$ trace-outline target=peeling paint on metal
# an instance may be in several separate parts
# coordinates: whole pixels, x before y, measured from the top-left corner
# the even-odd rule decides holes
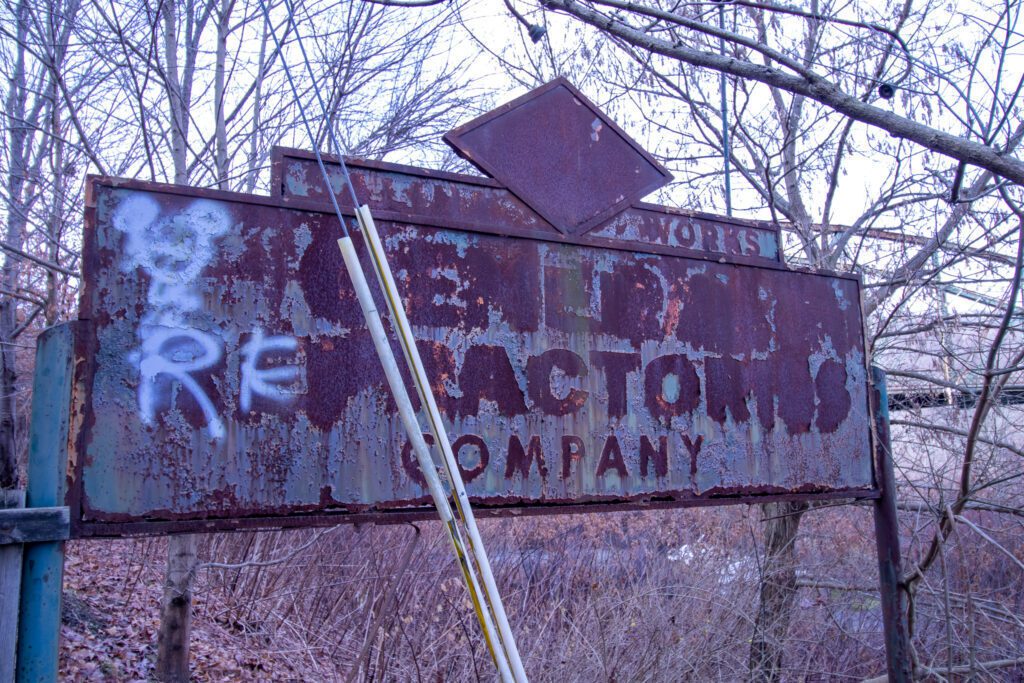
[[[394,216],[377,223],[471,494],[483,505],[551,505],[650,498],[684,501],[713,496],[873,489],[864,354],[856,280],[753,265],[729,240],[759,242],[752,229],[724,223],[707,231],[708,241],[726,249],[723,263],[654,250],[669,243],[668,234],[631,249],[496,234],[487,227],[437,225],[452,216],[516,222],[501,204],[502,189],[363,167],[354,174]],[[423,504],[424,492],[336,246],[336,218],[325,210],[279,206],[242,195],[93,180],[95,208],[88,221],[82,318],[90,321],[86,415],[78,444],[79,502],[85,524],[139,520],[221,520],[314,512],[407,509]],[[284,192],[324,198],[298,160],[282,172]],[[206,261],[198,266],[174,259],[204,239]],[[168,317],[163,275],[174,265],[175,315]],[[165,262],[142,257],[131,243],[148,234],[147,253],[171,254]],[[161,372],[143,370],[145,357],[159,359]],[[518,227],[529,232],[544,223],[535,216]],[[144,344],[156,328],[160,343]],[[173,326],[153,327],[154,315]],[[139,225],[126,230],[127,214]]]

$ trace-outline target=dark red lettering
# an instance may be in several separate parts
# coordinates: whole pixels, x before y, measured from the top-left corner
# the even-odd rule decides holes
[[[551,375],[554,368],[559,368],[566,376],[584,378],[588,373],[586,365],[580,356],[566,349],[551,349],[531,358],[527,361],[527,379],[528,393],[535,406],[550,415],[565,415],[576,411],[585,403],[589,392],[571,387],[562,398],[556,397],[551,386]]]
[[[681,246],[687,247],[696,250],[704,250],[703,238],[700,224],[690,218],[684,227],[685,235],[685,240],[688,244],[681,240]]]
[[[779,391],[778,413],[787,427],[790,434],[809,433],[814,413],[814,386],[807,380],[808,366],[807,359],[798,357],[788,358],[784,357],[778,362],[776,371],[779,377],[805,378],[801,381],[789,381],[784,384],[784,391]]]
[[[422,361],[426,375],[430,382],[435,400],[441,410],[450,416],[454,415],[455,400],[449,396],[445,387],[445,381],[454,381],[456,375],[454,356],[449,345],[437,341],[417,339],[416,345]],[[418,392],[411,392],[410,396],[415,410],[419,411],[421,407]],[[408,386],[411,384],[406,365],[402,364],[401,369]]]
[[[473,434],[465,434],[456,439],[452,445],[452,449],[462,477],[465,483],[469,483],[481,475],[485,470],[489,461],[489,450],[486,444],[482,438]],[[475,447],[478,452],[478,462],[475,467],[467,469],[463,464],[461,459],[462,449],[468,446]]]
[[[730,254],[742,254],[742,249],[741,236],[735,227],[731,226],[727,228],[719,228],[719,244],[723,253]]]
[[[809,358],[820,350],[825,339],[830,338],[840,359],[844,359],[853,348],[860,348],[860,333],[857,321],[858,310],[854,284],[846,280],[827,278],[796,278],[775,283],[769,295],[775,306],[774,321],[780,335],[785,352],[769,361],[773,368],[778,403],[777,412],[791,434],[807,433],[815,420],[815,393],[819,401],[836,402],[825,409],[819,425],[823,432],[841,423],[848,413],[844,374],[845,370],[837,365],[825,370],[825,375],[809,382]],[[827,360],[819,371],[829,364]],[[805,302],[814,302],[809,307]]]
[[[405,267],[417,275],[403,292],[408,302],[406,307],[412,324],[469,330],[487,325],[487,308],[473,296],[467,296],[466,283],[473,282],[473,292],[487,292],[493,285],[493,275],[485,269],[477,269],[475,259],[459,257],[459,246],[440,240],[418,240],[416,250],[401,249],[390,256],[393,268]]]
[[[334,428],[336,422],[340,420],[349,401],[361,391],[369,388],[378,389],[385,403],[382,409],[392,413],[397,409],[390,392],[386,390],[386,380],[366,329],[354,329],[348,338],[324,336],[317,341],[309,341],[304,345],[307,382],[307,393],[302,406],[311,423],[319,429],[326,432]]]
[[[597,470],[597,476],[602,477],[610,469],[616,470],[620,477],[626,477],[628,473],[626,465],[622,455],[620,446],[616,436],[610,435],[606,441],[603,449]]]
[[[736,232],[736,236],[739,252],[742,256],[747,256],[751,254],[750,245],[748,238],[749,232],[747,229],[741,229]]]
[[[634,353],[603,351],[591,351],[590,356],[591,363],[597,368],[605,370],[605,383],[608,393],[608,417],[617,418],[624,416],[628,411],[626,378],[628,373],[639,369],[640,359],[640,353]]]
[[[685,355],[671,354],[656,358],[649,363],[645,369],[645,405],[653,416],[668,421],[671,417],[694,411],[699,404],[700,390],[699,379],[692,363]]]
[[[585,446],[583,440],[577,436],[567,435],[562,437],[562,460],[561,479],[568,479],[572,471],[572,463],[585,457]]]
[[[727,417],[727,411],[734,421],[740,423],[748,421],[751,417],[747,402],[748,397],[753,394],[756,404],[759,421],[766,431],[770,431],[774,425],[774,395],[775,381],[772,375],[772,364],[761,361],[742,362],[726,356],[726,358],[707,358],[705,364],[706,381],[708,401],[708,416],[720,424],[725,424]]]
[[[304,300],[312,316],[323,318],[333,323],[344,322],[348,327],[357,320],[360,327],[364,327],[362,314],[349,276],[345,269],[338,267],[338,248],[333,235],[327,230],[312,230],[313,241],[305,250],[300,262],[297,277],[302,289]],[[241,272],[261,272],[259,269]]]
[[[658,275],[646,265],[617,265],[613,272],[600,272],[602,306],[600,330],[605,333],[623,339],[628,339],[635,347],[645,340],[657,338],[661,325],[659,318],[664,300],[664,290]]]
[[[649,464],[653,459],[655,476],[659,478],[666,476],[668,471],[668,440],[666,436],[659,437],[659,443],[657,451],[647,436],[642,436],[640,440],[640,475],[647,478],[649,470]]]
[[[741,249],[744,255],[749,255],[751,254],[756,256],[761,255],[761,249],[760,242],[758,238],[759,233],[754,230],[747,230],[742,233],[741,240]]]
[[[532,463],[536,461],[538,471],[542,478],[547,478],[548,470],[544,458],[540,436],[533,436],[530,440],[528,447],[525,451],[520,440],[516,435],[511,435],[509,441],[508,452],[504,477],[510,480],[515,472],[519,472],[524,479],[528,478]]]
[[[680,247],[689,248],[697,248],[694,244],[695,236],[695,232],[688,219],[683,219],[679,218],[675,226],[674,232],[676,237],[676,241]]]
[[[400,248],[389,254],[394,271],[405,268],[413,275],[403,291],[412,324],[466,330],[486,328],[489,314],[494,310],[515,331],[534,331],[539,327],[540,310],[536,302],[540,300],[539,257],[536,249],[521,249],[514,260],[503,256],[503,251],[483,244],[468,247],[445,240],[421,240],[416,241],[416,249]],[[443,204],[452,200],[439,196],[436,200]]]
[[[724,253],[724,245],[721,238],[721,228],[712,224],[702,224],[700,227],[702,234],[703,241],[705,245],[704,249],[718,253]]]
[[[725,354],[733,352],[735,347],[741,347],[746,350],[749,328],[752,322],[732,299],[730,288],[709,272],[705,274],[695,274],[674,284],[672,293],[682,301],[676,334],[679,341],[691,343],[693,348]],[[737,277],[734,271],[731,276]]]
[[[424,476],[419,466],[418,461],[413,452],[413,448],[410,441],[406,440],[401,452],[401,464],[403,469],[410,478],[426,490],[427,484]],[[422,435],[428,446],[433,446],[434,440],[431,434],[425,433]]]
[[[696,441],[692,441],[689,435],[683,434],[682,439],[690,455],[690,470],[691,478],[696,478],[698,464],[697,459],[704,439],[703,435],[698,435]]]
[[[851,405],[850,395],[846,388],[847,371],[843,365],[833,360],[826,360],[819,369],[815,381],[815,387],[818,400],[818,410],[815,422],[820,432],[829,433],[836,431],[849,412]]]
[[[500,415],[509,416],[523,414],[527,412],[524,398],[507,353],[503,346],[477,345],[470,347],[467,351],[459,377],[459,386],[463,395],[450,401],[456,415],[474,415],[478,413],[480,400],[487,399],[496,402]]]

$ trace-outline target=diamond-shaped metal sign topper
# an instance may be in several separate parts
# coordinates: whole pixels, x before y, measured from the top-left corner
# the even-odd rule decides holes
[[[558,78],[447,133],[444,138],[459,154],[505,186],[562,233],[573,235],[585,233],[671,180],[671,174],[563,77]]]

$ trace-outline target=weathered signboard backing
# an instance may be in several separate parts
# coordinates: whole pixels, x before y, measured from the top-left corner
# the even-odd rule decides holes
[[[875,496],[859,286],[856,278],[791,271],[780,264],[777,235],[770,227],[634,204],[587,231],[558,229],[496,180],[354,161],[350,168],[359,194],[372,207],[471,494],[480,505],[497,510],[535,510],[591,504],[694,504],[785,496]],[[305,152],[278,150],[271,198],[100,178],[89,181],[81,318],[90,322],[78,349],[71,499],[76,534],[306,523],[338,513],[356,519],[425,513],[426,495],[335,244],[338,233],[315,162]]]

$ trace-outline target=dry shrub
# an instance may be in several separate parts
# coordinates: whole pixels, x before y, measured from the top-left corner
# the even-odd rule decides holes
[[[738,507],[589,514],[481,521],[481,528],[526,666],[532,681],[615,681],[744,680],[763,561],[761,512],[755,507]],[[447,541],[436,522],[416,524],[210,535],[197,581],[193,666],[198,680],[491,681],[495,676]],[[786,681],[862,680],[885,670],[871,507],[831,504],[805,513],[797,546],[799,591],[789,632],[783,675]],[[69,562],[64,671],[95,671],[94,679],[129,680],[151,668],[163,541],[73,542]],[[1024,642],[1022,570],[991,544],[961,525],[947,546],[944,568],[932,573],[916,595],[915,651],[920,665],[942,673],[952,666],[1018,657]],[[1017,517],[975,510],[969,519],[1020,560],[1024,556]],[[920,553],[930,525],[925,516],[905,515],[904,549],[909,559]],[[979,666],[974,680],[1019,680],[1023,670],[1005,667],[986,672]],[[99,643],[111,627],[112,642]]]

